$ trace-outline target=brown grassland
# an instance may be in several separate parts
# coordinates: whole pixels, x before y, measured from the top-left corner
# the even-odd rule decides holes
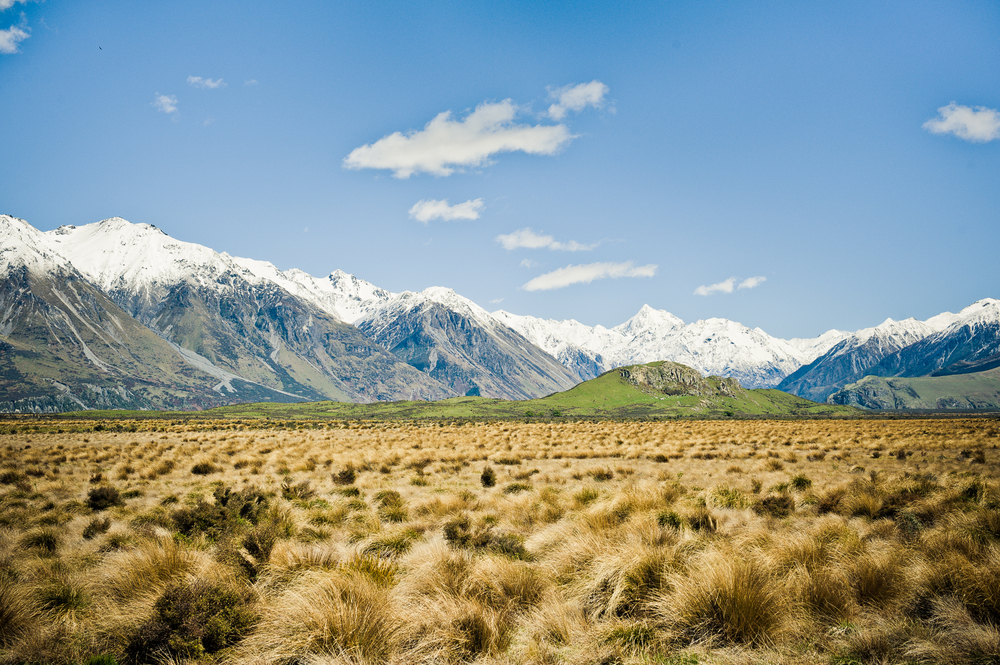
[[[1000,663],[1000,423],[995,419],[956,419],[432,424],[315,422],[276,427],[245,421],[120,421],[31,426],[26,420],[0,431],[0,663],[224,663],[343,664],[408,663],[840,663]]]

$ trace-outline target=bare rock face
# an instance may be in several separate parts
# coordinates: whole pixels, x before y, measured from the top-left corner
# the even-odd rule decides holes
[[[676,362],[665,361],[657,363],[629,366],[618,369],[621,378],[645,392],[670,396],[687,395],[703,397],[722,396],[736,398],[746,394],[746,390],[734,378],[704,377],[696,370]]]

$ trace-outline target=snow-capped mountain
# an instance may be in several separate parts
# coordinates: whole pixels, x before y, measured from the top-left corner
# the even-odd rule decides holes
[[[591,327],[574,320],[547,320],[529,316],[515,315],[500,309],[492,314],[495,318],[553,356],[571,371],[581,381],[593,378],[612,368],[609,361],[602,354],[620,343],[620,335],[600,325]]]
[[[751,329],[736,322],[718,318],[710,318],[679,327],[676,332],[657,338],[647,330],[634,337],[625,350],[634,359],[624,363],[649,362],[655,358],[665,358],[696,368],[704,374],[737,378],[744,386],[754,388],[771,387],[801,364],[801,354],[783,340],[773,338],[760,329]]]
[[[395,295],[368,282],[338,269],[325,278],[318,278],[297,269],[281,271],[271,263],[252,259],[233,257],[233,261],[247,270],[259,279],[271,282],[304,299],[308,300],[321,309],[347,323],[353,324],[359,319],[372,312]]]
[[[170,342],[204,357],[212,365],[241,378],[305,399],[372,401],[391,399],[435,399],[452,395],[449,389],[397,359],[357,329],[316,304],[314,282],[293,279],[275,270],[272,276],[263,262],[239,260],[201,245],[175,240],[151,225],[133,224],[118,217],[79,227],[65,226],[44,234],[51,244],[129,313]],[[303,298],[285,286],[307,294]]]
[[[687,324],[673,314],[644,305],[637,314],[624,323],[609,329],[600,326],[590,327],[575,321],[554,321],[514,315],[501,310],[493,315],[554,355],[585,380],[615,367],[665,359],[691,366],[704,374],[736,378],[746,387],[770,387],[845,335],[833,330],[816,339],[787,341],[772,337],[759,329],[753,329],[725,319],[714,318]]]
[[[954,315],[948,311],[924,321],[891,321],[853,333],[831,330],[816,338],[783,340],[725,319],[711,318],[687,324],[669,312],[645,306],[636,315],[614,328],[488,311],[446,287],[432,287],[420,292],[393,293],[339,270],[320,278],[296,269],[282,271],[266,261],[233,257],[197,244],[174,240],[155,227],[117,218],[41,233],[22,220],[0,215],[0,370],[19,378],[0,394],[0,411],[16,408],[45,409],[100,405],[194,408],[247,399],[338,399],[342,400],[433,399],[464,393],[509,398],[533,397],[564,389],[616,367],[670,359],[703,373],[735,378],[748,387],[774,386],[817,401],[867,373],[900,376],[977,372],[1000,365],[1000,304],[986,298]],[[28,356],[49,368],[37,376],[24,373]]]
[[[927,335],[915,342],[883,358],[865,373],[871,375],[912,377],[965,372],[974,369],[985,361],[992,362],[1000,352],[1000,301],[987,297],[963,309],[956,315],[933,317],[937,325],[950,321],[947,327]]]
[[[49,245],[68,259],[98,287],[110,294],[127,309],[136,313],[154,311],[167,296],[171,287],[183,282],[192,282],[202,287],[225,291],[224,285],[234,277],[247,279],[248,273],[228,256],[201,245],[175,240],[156,227],[148,224],[133,224],[118,216],[82,226],[63,226],[44,234]]]
[[[1000,301],[988,298],[978,301],[956,314],[946,313],[932,318],[926,322],[940,329],[886,356],[865,371],[864,376],[847,384],[827,398],[827,402],[879,409],[943,408],[950,409],[995,409],[1000,393],[1000,386],[997,382],[997,370],[1000,366]],[[907,379],[911,377],[926,377],[911,383]]]
[[[219,375],[193,365],[177,349],[132,318],[47,243],[45,236],[22,220],[0,214],[0,373],[1,377],[0,412],[46,412],[93,408],[189,408],[221,405],[227,401]],[[268,399],[259,391],[254,393],[258,399]]]
[[[778,384],[779,389],[816,401],[823,402],[833,393],[849,383],[855,382],[886,357],[922,339],[935,332],[935,327],[944,324],[949,318],[949,314],[942,314],[932,320],[931,324],[910,318],[902,321],[888,319],[878,326],[863,329],[846,337],[813,361],[797,369]]]
[[[355,323],[360,329],[402,359],[462,394],[501,397],[527,398],[567,389],[576,384],[578,379],[553,357],[498,320],[484,309],[448,288],[432,287],[419,293],[403,292],[382,303]]]
[[[68,261],[50,248],[45,240],[45,236],[25,221],[8,215],[0,215],[0,236],[3,240],[0,246],[0,275],[7,275],[16,270],[21,269],[35,273],[42,274],[49,271],[63,269],[72,269]]]
[[[839,342],[851,335],[849,332],[834,329],[826,332],[815,338],[794,338],[786,340],[791,346],[799,351],[802,355],[804,362],[810,362],[814,360],[825,353]]]

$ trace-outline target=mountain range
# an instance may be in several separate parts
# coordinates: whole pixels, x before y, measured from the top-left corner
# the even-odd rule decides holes
[[[748,388],[777,388],[816,401],[824,401],[865,375],[904,376],[989,370],[1000,351],[1000,302],[985,298],[956,314],[945,313],[924,321],[891,321],[854,333],[832,330],[816,338],[783,340],[727,319],[712,318],[687,324],[669,312],[645,306],[629,320],[612,328],[488,311],[448,288],[432,287],[420,292],[393,293],[338,270],[321,279],[295,269],[283,271],[264,261],[236,257],[172,238],[150,224],[134,224],[120,218],[40,232],[20,218],[0,216],[0,411],[40,412],[88,408],[200,409],[238,402],[329,400],[360,402],[438,399],[462,395],[512,399],[535,398],[561,391],[618,367],[667,360],[690,366],[701,374],[733,378]]]

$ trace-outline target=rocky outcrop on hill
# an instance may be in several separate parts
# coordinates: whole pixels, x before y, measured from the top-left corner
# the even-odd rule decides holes
[[[704,377],[696,370],[680,363],[666,361],[647,364],[622,367],[617,370],[624,381],[647,393],[670,396],[685,395],[704,397],[722,396],[736,398],[746,395],[747,391],[734,378]]]

